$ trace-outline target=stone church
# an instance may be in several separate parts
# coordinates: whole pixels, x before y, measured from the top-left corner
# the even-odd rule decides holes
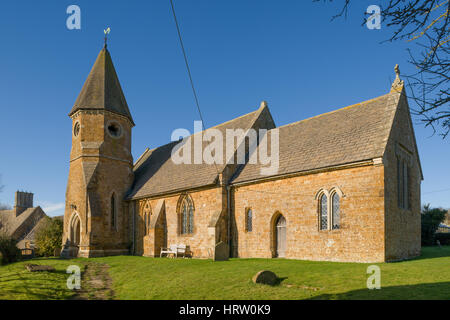
[[[268,133],[277,131],[279,138],[278,171],[270,175],[261,175],[262,164],[248,162],[250,148],[245,136],[233,152],[235,156],[240,146],[245,147],[246,162],[176,164],[171,158],[173,148],[180,142],[175,141],[153,149],[146,149],[134,163],[131,153],[133,118],[120,85],[110,54],[105,45],[99,54],[69,115],[72,120],[72,143],[66,199],[62,255],[90,257],[131,254],[159,258],[161,249],[174,244],[186,245],[192,258],[240,257],[245,258],[280,258],[356,262],[379,262],[405,259],[420,255],[420,187],[423,176],[405,90],[397,67],[397,75],[390,92],[376,98],[277,128],[265,101],[254,111],[201,132],[205,135],[212,128],[224,133],[229,129],[257,130],[266,128]],[[251,152],[261,152],[259,143]]]

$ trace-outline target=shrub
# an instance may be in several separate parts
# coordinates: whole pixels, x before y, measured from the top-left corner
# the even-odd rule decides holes
[[[439,241],[441,245],[450,245],[450,233],[436,233],[435,235],[435,239]]]
[[[61,247],[63,230],[63,221],[59,219],[46,217],[43,225],[38,231],[35,238],[36,254],[42,256],[54,256],[55,250]]]
[[[430,208],[430,204],[428,204],[423,207],[421,214],[421,233],[422,245],[431,245],[435,244],[435,235],[439,225],[444,219],[447,211],[443,209],[439,208]]]
[[[3,233],[0,233],[0,264],[5,264],[18,261],[21,257],[21,253],[20,249],[17,248],[17,241],[9,236]]]

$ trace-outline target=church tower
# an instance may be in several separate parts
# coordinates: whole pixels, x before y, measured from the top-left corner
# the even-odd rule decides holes
[[[133,181],[133,161],[131,151],[131,134],[134,123],[118,79],[110,54],[107,49],[105,41],[105,46],[100,52],[69,115],[72,120],[72,143],[68,183],[66,191],[63,243],[62,256],[75,256],[90,257],[128,253],[129,239],[129,222],[127,205],[123,200]]]

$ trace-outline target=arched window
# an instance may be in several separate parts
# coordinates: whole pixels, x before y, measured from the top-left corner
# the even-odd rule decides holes
[[[399,208],[410,209],[410,182],[411,178],[410,173],[410,168],[408,165],[408,161],[397,156],[397,184],[398,206]]]
[[[147,213],[144,213],[144,234],[147,235],[148,231],[148,226],[147,217]]]
[[[327,196],[324,194],[322,194],[320,198],[320,203],[319,201],[320,207],[320,230],[327,230],[328,228],[328,205]]]
[[[150,223],[152,211],[151,210],[151,206],[149,201],[147,201],[143,207],[143,211],[144,229],[144,235],[147,235],[150,229]]]
[[[248,209],[246,215],[246,231],[248,232],[252,232],[252,209]]]
[[[191,200],[189,196],[185,196],[182,202],[180,211],[181,217],[181,234],[192,234],[194,230],[194,220],[193,213],[194,215],[193,209],[193,205]]]
[[[111,197],[111,203],[110,207],[111,211],[110,213],[111,223],[111,227],[115,228],[116,226],[116,204],[115,197],[114,193]]]
[[[332,229],[339,229],[340,227],[340,199],[339,195],[335,192],[332,197]]]

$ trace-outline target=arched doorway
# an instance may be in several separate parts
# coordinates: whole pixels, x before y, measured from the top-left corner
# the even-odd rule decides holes
[[[275,253],[275,257],[285,258],[286,248],[286,220],[283,215],[280,214],[277,218],[274,225],[274,238],[275,242],[274,245]]]
[[[73,256],[77,256],[81,240],[81,223],[78,214],[75,214],[72,219],[70,226],[70,244],[73,249],[72,248],[73,253],[72,254]]]

